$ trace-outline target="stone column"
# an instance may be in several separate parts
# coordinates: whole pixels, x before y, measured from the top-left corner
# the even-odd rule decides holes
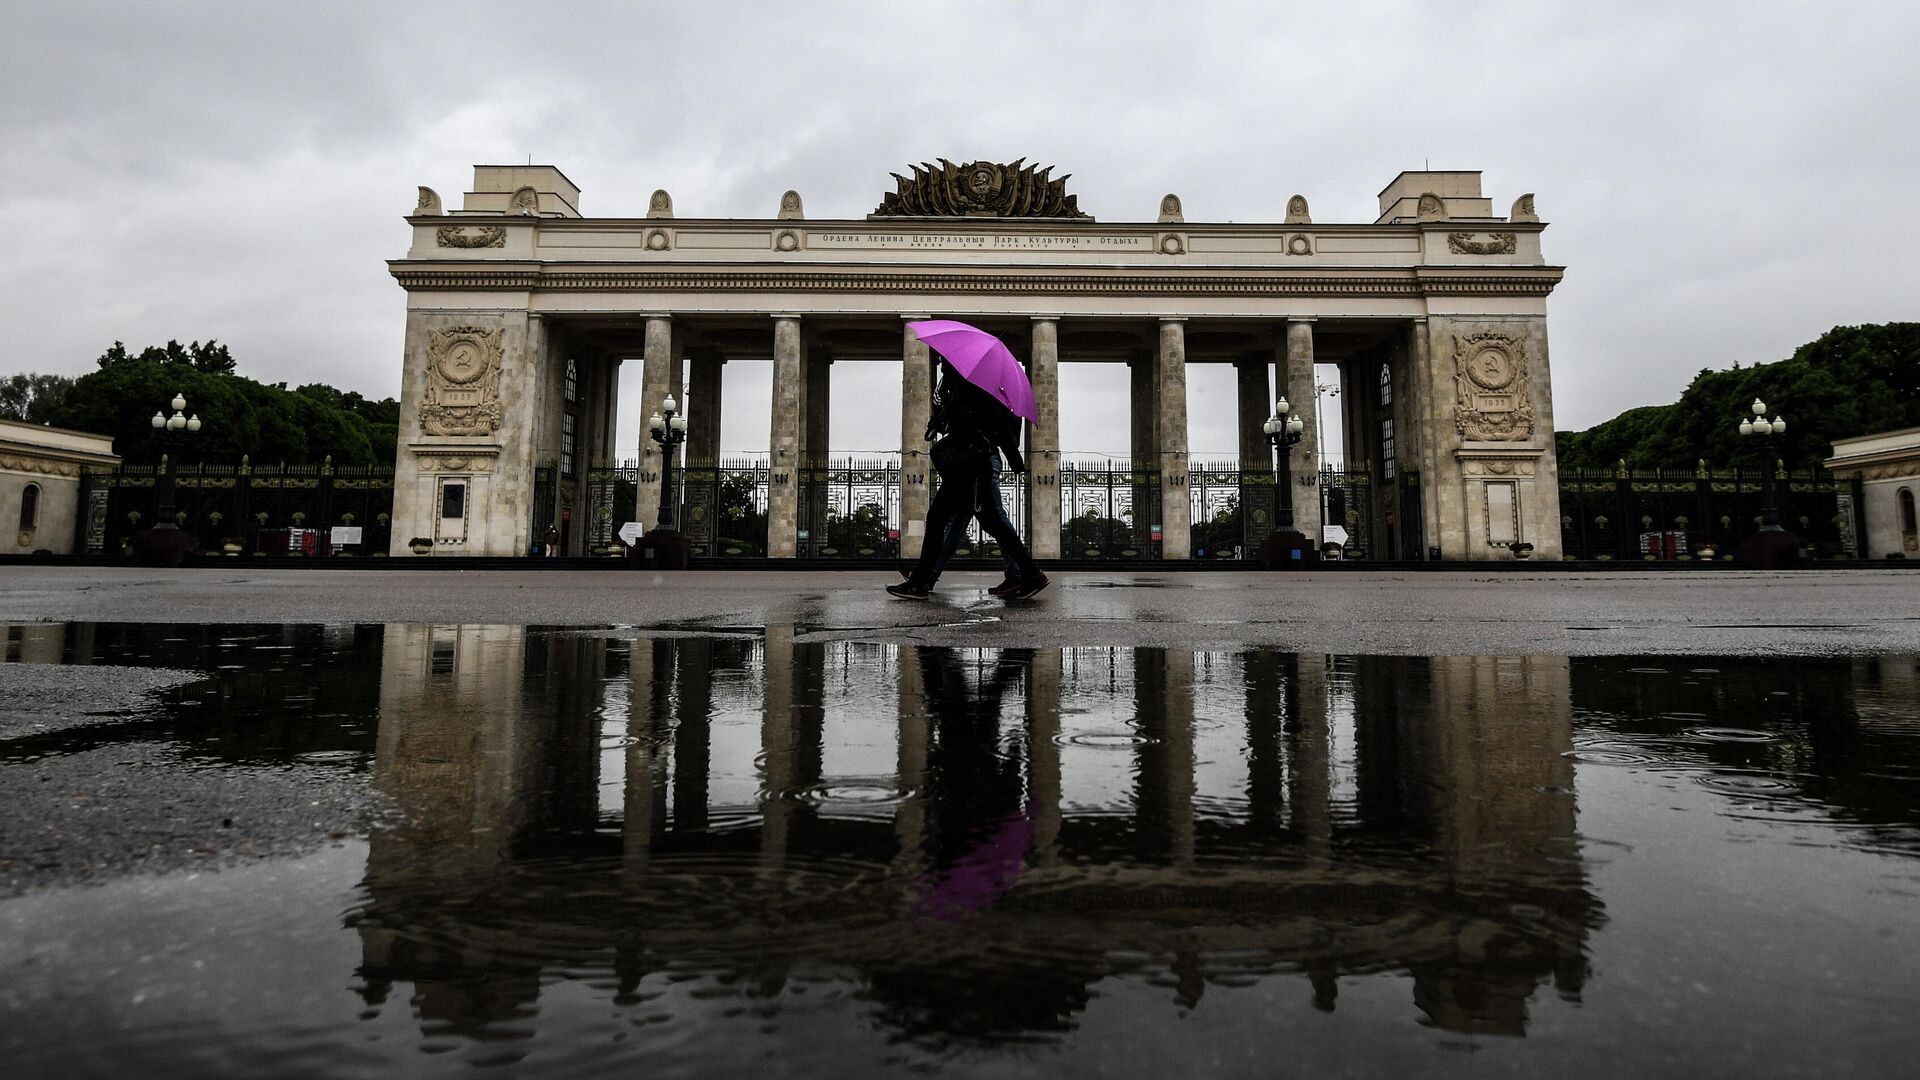
[[[765,869],[778,869],[785,864],[795,803],[790,796],[795,785],[797,751],[795,725],[794,628],[791,624],[767,625],[763,639],[763,701],[760,805],[762,820],[759,864]]]
[[[1264,425],[1273,408],[1268,381],[1268,366],[1264,356],[1249,354],[1236,362],[1238,465],[1241,474],[1240,495],[1243,539],[1247,556],[1251,558],[1275,527],[1278,493],[1274,486],[1273,451],[1265,436]]]
[[[1403,434],[1396,429],[1397,438],[1414,437],[1415,460],[1420,470],[1420,500],[1421,512],[1420,535],[1417,539],[1417,555],[1424,560],[1432,548],[1440,545],[1439,509],[1437,498],[1443,466],[1435,450],[1441,439],[1431,426],[1434,408],[1432,400],[1436,390],[1430,379],[1426,319],[1416,318],[1407,323],[1406,362],[1403,381],[1408,392],[1404,413],[1409,431]]]
[[[1058,559],[1061,554],[1061,501],[1059,483],[1059,442],[1058,319],[1038,316],[1032,322],[1032,349],[1029,373],[1035,395],[1037,421],[1029,426],[1028,447],[1029,541],[1034,557],[1041,559]]]
[[[1162,557],[1171,561],[1191,558],[1190,508],[1188,484],[1188,443],[1184,330],[1184,318],[1161,318],[1155,383],[1158,445],[1156,458],[1161,488],[1160,520],[1163,530]]]
[[[932,385],[930,350],[910,329],[903,329],[901,448],[900,548],[903,559],[917,559],[922,546],[925,520],[931,496],[932,472],[924,436],[931,409]],[[909,321],[921,320],[926,316],[914,314],[904,317]]]
[[[1136,788],[1136,830],[1179,865],[1190,865],[1195,853],[1194,711],[1192,689],[1193,654],[1186,650],[1134,649],[1135,729],[1152,740],[1135,750]]]
[[[1312,319],[1290,319],[1287,325],[1284,362],[1276,366],[1276,397],[1283,393],[1295,414],[1303,421],[1302,441],[1292,450],[1294,527],[1317,546],[1322,540],[1321,502],[1317,478],[1322,462],[1315,451],[1319,437],[1316,409],[1317,398]]]
[[[767,555],[776,558],[793,558],[797,553],[798,492],[797,475],[803,448],[801,402],[804,385],[803,355],[800,318],[792,315],[775,316],[770,452]]]
[[[687,407],[688,425],[687,460],[692,465],[709,466],[717,464],[719,458],[722,408],[723,359],[717,351],[705,350],[691,357]]]
[[[1420,320],[1415,323],[1415,360],[1427,392],[1422,399],[1426,405],[1425,424],[1429,459],[1434,463],[1433,475],[1422,482],[1432,488],[1431,502],[1434,508],[1434,524],[1427,529],[1431,545],[1441,547],[1443,560],[1470,558],[1467,546],[1466,490],[1461,478],[1461,466],[1453,454],[1461,443],[1453,421],[1453,385],[1450,371],[1451,358],[1446,349],[1435,349],[1436,327],[1432,320]]]
[[[825,475],[829,457],[831,359],[810,341],[804,350],[805,388],[803,395],[803,468],[800,476],[802,511],[799,527],[807,531],[808,537],[798,545],[804,554],[817,554],[826,542],[827,511],[830,494]]]
[[[1150,540],[1150,529],[1158,515],[1152,504],[1155,489],[1145,481],[1157,466],[1157,411],[1155,407],[1155,361],[1152,352],[1140,351],[1129,363],[1130,389],[1130,468],[1135,479],[1132,492],[1133,522],[1133,544],[1141,551],[1147,550]]]
[[[640,638],[630,644],[628,698],[627,744],[624,762],[622,844],[624,870],[630,875],[644,874],[649,862],[655,794],[653,787],[654,728],[656,721],[653,710],[655,669],[653,639]]]
[[[1263,358],[1249,355],[1236,363],[1239,467],[1244,475],[1271,475],[1273,469],[1272,450],[1264,431],[1264,424],[1271,416],[1274,403],[1270,396],[1267,366]]]
[[[894,864],[896,873],[906,878],[923,873],[928,865],[926,777],[931,737],[918,645],[901,645],[896,648],[897,708],[898,719],[896,785],[901,792],[910,792],[895,806],[894,825],[898,848]]]
[[[651,315],[646,319],[642,382],[641,415],[639,419],[639,466],[637,478],[635,512],[637,520],[649,531],[658,523],[663,461],[659,446],[650,438],[647,420],[658,409],[673,378],[673,338],[671,317],[664,315]]]
[[[674,833],[704,833],[708,827],[711,754],[712,641],[708,639],[690,638],[673,642],[677,722],[673,735],[673,788],[672,829]]]
[[[1289,790],[1291,828],[1303,838],[1306,852],[1318,863],[1331,857],[1332,814],[1331,809],[1331,731],[1327,705],[1326,658],[1321,654],[1301,654],[1285,689],[1288,712],[1286,731],[1289,747]]]
[[[1061,806],[1062,786],[1060,748],[1057,742],[1061,727],[1061,690],[1063,659],[1061,650],[1041,648],[1034,651],[1030,662],[1026,693],[1029,808],[1034,820],[1033,860],[1036,867],[1056,864],[1059,857],[1059,836],[1062,820]]]

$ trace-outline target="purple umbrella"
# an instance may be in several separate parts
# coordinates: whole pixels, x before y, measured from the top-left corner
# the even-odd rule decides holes
[[[947,320],[926,320],[906,324],[922,341],[951,364],[963,378],[986,391],[1015,415],[1037,423],[1038,419],[1033,388],[1023,367],[1004,344],[993,335],[968,324]]]

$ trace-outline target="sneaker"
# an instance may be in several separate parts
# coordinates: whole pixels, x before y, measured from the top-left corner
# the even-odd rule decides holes
[[[924,600],[930,598],[930,590],[909,580],[899,584],[886,586],[885,591],[898,598],[920,600]]]
[[[1008,577],[999,584],[989,589],[988,594],[997,597],[1007,597],[1022,587],[1022,580],[1016,577]]]
[[[1037,578],[1020,582],[1016,588],[1008,592],[1000,594],[1006,599],[1020,600],[1029,598],[1044,590],[1050,583],[1050,579],[1042,575]]]

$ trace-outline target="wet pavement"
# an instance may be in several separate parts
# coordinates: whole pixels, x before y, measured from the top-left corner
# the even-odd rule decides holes
[[[0,565],[0,622],[377,623],[410,622],[624,625],[695,634],[793,624],[801,641],[848,640],[975,647],[1093,645],[1407,655],[1920,655],[1920,566],[1761,573],[1735,570],[1575,572],[1501,569],[1484,572],[1349,571],[1308,574],[1240,571],[1139,574],[1126,571],[1056,573],[1053,586],[1029,602],[1002,602],[985,594],[1000,574],[973,570],[949,573],[930,602],[897,601],[881,591],[896,575],[871,572],[697,571],[666,575],[636,571],[260,570],[234,558],[230,566],[174,570],[48,565]]]
[[[1920,655],[1393,655],[1253,648],[987,647],[846,639],[807,623],[714,620],[660,629],[460,624],[205,625],[73,622],[7,626],[0,675],[0,863],[16,895],[0,901],[0,1053],[21,1076],[878,1075],[914,1070],[961,1075],[1885,1075],[1920,1049],[1910,1018],[1920,967]]]

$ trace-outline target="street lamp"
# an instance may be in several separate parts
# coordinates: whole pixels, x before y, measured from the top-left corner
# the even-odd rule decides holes
[[[1263,431],[1269,444],[1277,450],[1279,465],[1280,504],[1276,514],[1275,532],[1293,531],[1294,517],[1291,465],[1291,448],[1301,442],[1305,424],[1299,416],[1291,414],[1291,406],[1284,396],[1276,400],[1274,413],[1263,425]]]
[[[1768,407],[1764,401],[1756,397],[1751,406],[1752,417],[1743,416],[1738,426],[1740,436],[1758,439],[1764,450],[1762,484],[1761,532],[1784,532],[1777,503],[1775,479],[1775,454],[1771,437],[1785,433],[1786,423],[1776,414],[1771,421],[1766,418]]]
[[[676,448],[687,439],[687,419],[670,393],[662,402],[660,410],[651,416],[648,423],[650,436],[661,448],[663,456],[660,505],[656,529],[672,531],[674,527],[675,509],[673,467]]]
[[[185,413],[187,402],[182,394],[176,393],[169,404],[173,411],[171,418],[158,410],[151,419],[151,426],[160,437],[163,450],[156,513],[158,519],[152,527],[163,529],[177,529],[175,499],[175,465],[165,451],[176,444],[181,433],[194,434],[200,431],[202,423],[196,414],[189,416]]]

